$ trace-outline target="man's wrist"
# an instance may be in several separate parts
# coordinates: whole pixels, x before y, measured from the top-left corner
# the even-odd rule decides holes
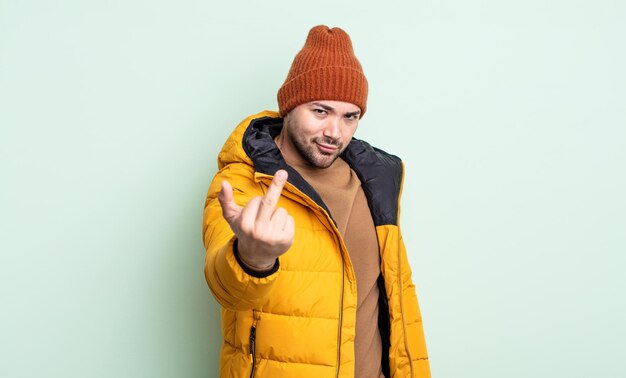
[[[249,268],[254,270],[263,272],[264,271],[270,270],[275,264],[275,260],[270,263],[263,266],[259,266],[255,264],[253,264],[249,262],[239,253],[239,257],[244,265],[245,265]]]
[[[233,244],[233,251],[237,261],[245,272],[253,276],[261,278],[266,277],[272,274],[278,270],[279,264],[278,257],[272,262],[264,266],[260,266],[254,265],[245,260],[240,253],[238,243],[238,239],[236,239]]]

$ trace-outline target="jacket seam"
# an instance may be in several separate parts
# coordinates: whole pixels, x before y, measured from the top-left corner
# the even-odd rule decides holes
[[[283,267],[284,268],[280,271],[282,272],[286,272],[303,273],[312,273],[319,274],[319,273],[336,274],[340,275],[343,273],[339,271],[310,271],[306,270],[290,269],[286,269]]]
[[[407,323],[407,326],[411,326],[410,325],[422,323],[422,320],[420,319],[409,323]]]
[[[333,368],[335,367],[335,365],[331,365],[316,363],[301,362],[293,361],[285,361],[262,357],[257,357],[258,360],[262,360],[271,361],[277,363],[291,364],[310,365],[321,366]]]
[[[316,319],[332,320],[336,320],[339,318],[335,317],[331,318],[329,317],[325,317],[308,315],[304,315],[284,314],[260,311],[260,313],[264,314],[280,316],[293,317],[297,318]]]

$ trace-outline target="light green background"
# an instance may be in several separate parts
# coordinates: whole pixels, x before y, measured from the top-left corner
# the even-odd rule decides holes
[[[248,1],[0,1],[0,304],[0,377],[216,377],[220,339],[219,310],[204,282],[201,219],[205,192],[216,169],[216,154],[232,128],[249,113],[276,108],[275,95],[310,27],[320,23],[342,27],[350,33],[370,84],[368,111],[356,135],[402,157],[407,166],[402,223],[422,309],[434,377],[624,377],[626,230],[626,7],[623,1],[528,0],[344,2]]]

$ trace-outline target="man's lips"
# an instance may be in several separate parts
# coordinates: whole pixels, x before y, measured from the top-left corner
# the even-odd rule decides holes
[[[316,142],[316,143],[321,151],[329,153],[333,153],[337,151],[338,150],[338,146],[330,144],[320,143],[321,142]]]

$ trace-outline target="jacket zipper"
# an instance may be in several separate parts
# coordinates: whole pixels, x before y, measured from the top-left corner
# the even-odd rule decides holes
[[[258,322],[258,314],[255,309],[253,312],[254,317],[250,332],[249,345],[249,352],[251,359],[251,367],[250,378],[253,378],[255,373],[256,367],[256,333]]]
[[[342,257],[342,272],[341,291],[340,295],[339,314],[338,327],[337,346],[336,369],[336,377],[339,377],[340,357],[341,338],[342,322],[343,303],[344,283],[344,279],[345,275],[343,271],[345,262]]]
[[[342,252],[342,274],[339,310],[337,345],[336,370],[336,377],[339,377],[340,357],[340,352],[342,328],[343,303],[345,279],[345,260]],[[310,202],[320,211],[325,214],[331,225],[335,234],[338,238],[341,246],[343,243],[340,234],[330,214],[296,187],[288,182],[284,186],[302,197],[306,202]],[[253,336],[256,332],[256,310],[255,312],[255,321],[251,330],[250,342],[251,348],[251,353],[252,355]],[[274,177],[271,175],[255,173],[255,177],[266,177],[271,181]],[[253,356],[252,369],[250,378],[253,377],[255,367],[254,354]]]
[[[342,252],[342,262],[341,273],[342,275],[340,292],[339,315],[338,319],[337,342],[336,370],[335,377],[339,377],[340,370],[341,342],[342,328],[343,306],[344,291],[345,281],[345,260]],[[318,210],[325,214],[332,227],[335,234],[338,239],[340,246],[343,245],[342,239],[333,219],[330,214],[326,212],[323,208],[315,203]],[[306,198],[309,197],[294,187],[297,192]]]

